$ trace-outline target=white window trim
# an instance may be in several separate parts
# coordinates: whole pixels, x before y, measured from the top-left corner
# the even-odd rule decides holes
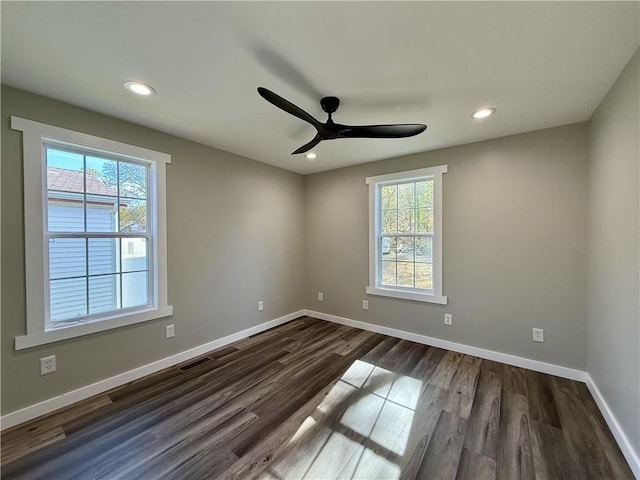
[[[446,305],[448,300],[443,294],[442,275],[442,175],[447,172],[447,165],[438,166],[371,177],[367,177],[365,181],[369,188],[369,284],[366,288],[366,294]],[[409,289],[382,287],[377,283],[379,264],[379,252],[377,246],[377,234],[379,230],[378,199],[378,186],[385,183],[395,183],[405,180],[415,181],[425,177],[434,177],[434,224],[433,247],[433,282],[434,286],[433,293],[424,293]]]
[[[172,315],[173,307],[168,304],[167,281],[166,202],[166,164],[171,163],[171,155],[17,117],[11,116],[11,128],[23,132],[24,207],[26,288],[26,306],[27,328],[26,335],[15,337],[15,349],[18,350],[107,330]],[[90,319],[85,323],[55,330],[45,331],[45,311],[47,300],[45,296],[45,269],[46,249],[44,231],[44,188],[46,184],[46,161],[43,143],[46,139],[85,147],[90,150],[116,154],[151,161],[151,191],[157,196],[148,200],[155,203],[153,224],[155,228],[156,247],[154,260],[156,280],[155,306],[132,313],[117,311],[111,316],[103,317],[92,323]]]

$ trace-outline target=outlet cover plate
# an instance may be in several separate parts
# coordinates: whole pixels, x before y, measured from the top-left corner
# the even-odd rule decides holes
[[[363,310],[368,310],[369,307],[368,300],[363,300],[362,302],[362,306]]]
[[[165,332],[166,338],[170,338],[175,336],[175,328],[173,324],[169,325],[168,324],[165,328]]]
[[[40,375],[44,375],[52,373],[56,371],[56,355],[51,355],[51,356],[40,358]]]
[[[319,292],[318,293],[318,297],[317,295],[318,301],[322,301],[324,300],[324,296],[323,293]]]
[[[544,329],[538,328],[533,328],[532,331],[532,340],[535,342],[539,342],[543,343],[544,341]]]
[[[264,306],[264,302],[263,301],[259,301],[258,304],[258,311],[263,311]]]
[[[444,324],[450,326],[452,325],[452,314],[444,314]]]

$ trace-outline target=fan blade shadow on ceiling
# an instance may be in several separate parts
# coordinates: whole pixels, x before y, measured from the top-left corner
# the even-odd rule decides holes
[[[263,46],[254,49],[254,54],[259,63],[275,76],[291,87],[306,95],[310,100],[317,101],[324,96],[301,72],[285,59],[275,52]]]

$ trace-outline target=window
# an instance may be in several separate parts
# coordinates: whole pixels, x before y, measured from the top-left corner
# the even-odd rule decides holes
[[[448,170],[445,165],[367,178],[366,182],[369,186],[369,200],[370,206],[369,285],[366,290],[367,294],[379,295],[440,304],[447,304],[447,299],[442,293],[442,176]]]
[[[171,159],[169,155],[19,118],[12,116],[12,129],[23,131],[26,278],[27,282],[27,335],[16,338],[16,350],[171,315],[172,307],[167,305],[165,199],[165,166]]]

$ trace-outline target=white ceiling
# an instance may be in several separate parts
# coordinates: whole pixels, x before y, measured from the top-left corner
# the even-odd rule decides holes
[[[2,2],[2,82],[303,174],[587,120],[639,45],[639,2],[357,2]],[[427,123],[428,131],[408,139],[345,139],[321,142],[314,150],[320,157],[313,161],[289,153],[314,137],[313,127],[265,102],[255,91],[259,85],[269,88],[325,122],[318,100],[324,95],[336,95],[343,101],[333,120],[346,124]],[[124,80],[145,80],[159,92],[152,98],[135,97],[122,87]],[[498,114],[483,121],[472,121],[469,114],[480,106],[495,106]]]

